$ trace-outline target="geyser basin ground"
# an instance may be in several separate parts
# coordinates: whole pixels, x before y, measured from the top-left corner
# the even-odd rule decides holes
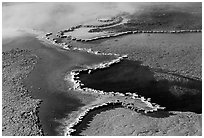
[[[194,96],[200,94],[200,82],[195,80],[202,80],[202,40],[201,42],[202,34],[202,3],[174,3],[170,4],[152,3],[147,4],[131,3],[127,4],[123,3],[103,3],[99,4],[83,3],[54,3],[50,4],[46,3],[25,3],[19,4],[13,3],[3,3],[3,34],[14,37],[21,34],[15,34],[11,33],[14,28],[31,29],[47,32],[53,34],[50,38],[48,37],[45,41],[50,40],[49,45],[43,45],[34,38],[30,37],[11,39],[3,43],[3,48],[10,49],[9,56],[2,53],[4,58],[10,57],[4,61],[3,84],[3,122],[2,132],[6,135],[58,135],[70,132],[72,126],[81,121],[83,127],[74,128],[85,135],[201,135],[202,127],[202,114],[198,114],[190,112],[178,112],[164,118],[156,118],[152,116],[138,112],[135,108],[146,107],[141,99],[135,100],[133,106],[131,100],[122,94],[106,93],[98,93],[99,91],[88,89],[73,89],[70,84],[73,82],[74,86],[80,86],[73,80],[72,70],[85,68],[91,64],[100,63],[107,58],[85,53],[80,51],[86,51],[92,53],[99,54],[91,50],[109,53],[128,54],[129,59],[137,61],[142,61],[142,65],[147,65],[153,69],[146,68],[130,70],[118,77],[112,76],[119,79],[113,82],[120,84],[126,92],[125,86],[130,87],[143,93],[154,93],[146,96],[157,96],[155,102],[167,97],[171,98],[179,104],[181,100],[188,101],[189,94]],[[110,17],[120,14],[127,15],[128,22],[116,22],[112,25],[103,21],[97,20],[106,14]],[[72,30],[69,37],[64,36],[62,30],[77,26],[84,23],[85,27],[90,27],[95,24],[103,25],[99,28],[89,30],[85,29],[80,29]],[[198,99],[199,106],[190,101],[188,107],[185,103],[178,106],[178,111],[192,111],[191,109],[196,106],[195,110],[200,109],[200,99]],[[126,105],[128,109],[111,107],[104,111],[105,108],[104,103],[118,101]],[[83,123],[90,128],[84,133]],[[71,74],[71,81],[65,79],[67,74]],[[107,87],[113,89],[121,89],[116,85]],[[102,36],[106,33],[114,33],[114,36]],[[24,79],[27,89],[21,84],[23,78]],[[129,30],[134,31],[135,35],[127,35],[133,32],[125,32]],[[108,85],[113,80],[109,78],[106,85]],[[135,72],[137,77],[127,72]],[[38,123],[42,123],[43,131],[41,131],[41,127]],[[171,34],[156,34],[154,33],[173,33]],[[60,47],[63,47],[70,51],[62,50]],[[23,57],[16,58],[17,53]],[[10,50],[15,47],[21,49],[15,50]],[[23,76],[30,73],[27,79]],[[80,40],[79,38],[87,38],[87,40]],[[138,29],[141,34],[136,34]],[[87,49],[90,45],[92,50]],[[158,96],[157,92],[163,93]],[[131,84],[136,85],[128,85],[127,81]],[[172,133],[173,129],[177,133]],[[117,35],[126,35],[120,37]],[[17,81],[20,85],[16,85]]]
[[[88,71],[82,71],[79,75],[81,82],[85,85],[81,88],[87,87],[92,88],[98,90],[103,90],[107,92],[112,92],[110,91],[125,93],[127,92],[136,93],[147,98],[151,98],[151,102],[156,103],[164,107],[169,111],[189,111],[198,113],[202,113],[202,81],[194,80],[190,78],[189,79],[185,77],[174,75],[175,79],[171,80],[167,79],[163,79],[157,80],[154,76],[154,71],[147,66],[143,66],[138,62],[128,60],[124,60],[117,64],[112,64],[109,68],[94,70],[89,75]],[[165,73],[167,75],[172,76],[172,74]]]

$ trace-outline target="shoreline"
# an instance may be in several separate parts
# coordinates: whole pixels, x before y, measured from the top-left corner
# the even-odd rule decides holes
[[[75,47],[71,49],[66,48],[66,45],[62,43],[55,43],[54,41],[46,39],[46,38],[47,37],[40,36],[39,39],[45,41],[43,42],[48,41],[48,43],[50,43],[54,44],[54,45],[66,50],[75,50],[87,52],[91,54],[100,55],[113,55],[117,57],[118,58],[111,61],[105,63],[101,63],[97,65],[88,66],[87,65],[85,69],[73,70],[66,76],[65,77],[66,82],[69,79],[73,84],[73,88],[74,90],[87,93],[87,91],[90,95],[90,92],[94,94],[104,95],[108,95],[115,96],[115,93],[117,96],[124,97],[125,95],[120,93],[116,93],[112,92],[108,93],[101,91],[94,90],[89,88],[83,89],[80,88],[81,85],[80,81],[76,80],[75,75],[81,71],[84,71],[89,70],[89,71],[97,69],[109,67],[111,64],[115,64],[119,63],[122,59],[127,57],[127,55],[119,56],[119,54],[109,53],[102,53],[98,51],[93,51],[92,49],[82,48],[77,48]],[[84,116],[89,113],[92,109],[97,109],[95,108],[100,107],[105,105],[109,102],[106,103],[102,102],[101,104],[92,107],[93,104],[87,105],[84,107],[89,106],[87,109],[80,113],[77,114],[79,114],[78,117],[76,117],[74,121],[67,126],[65,132],[66,130],[65,135],[71,135],[72,132],[74,132],[73,127],[82,121],[83,117]],[[158,110],[156,109],[161,109],[163,110],[164,108],[159,106],[154,103],[149,102],[149,99],[146,100],[144,97],[139,98],[142,102],[143,102],[148,106],[153,107],[154,104],[154,106],[153,110],[149,110],[153,112]],[[125,93],[135,98],[132,99],[134,99],[137,97],[138,100],[138,96],[137,94]],[[109,103],[113,103],[115,102],[111,102]],[[45,39],[43,39],[44,37]],[[144,109],[143,111],[145,111]]]
[[[105,101],[104,101],[100,104],[96,106],[91,106],[79,114],[79,115],[71,124],[67,126],[67,129],[65,135],[70,135],[77,130],[73,129],[76,125],[78,125],[87,114],[94,109],[94,110],[100,107],[107,106],[110,104],[116,104],[120,103],[122,107],[127,108],[129,108],[134,111],[141,111],[145,113],[154,112],[159,110],[163,110],[166,108],[164,107],[160,107],[160,105],[153,103],[150,102],[150,98],[145,99],[145,97],[137,95],[136,93],[130,93],[128,92],[124,94],[123,93],[115,92],[107,92],[99,90],[95,90],[90,88],[81,88],[82,84],[83,85],[76,75],[77,75],[82,71],[89,71],[89,73],[93,70],[99,69],[106,68],[110,67],[112,64],[116,64],[120,62],[122,60],[128,56],[126,55],[125,55],[118,57],[118,58],[108,62],[102,63],[96,65],[88,66],[84,69],[72,70],[64,79],[73,83],[72,89],[78,91],[88,93],[103,95],[113,97],[113,99]],[[131,103],[138,102],[138,100],[145,104],[140,107]],[[133,100],[133,102],[128,103],[126,99],[125,101],[124,98],[126,98],[129,100]],[[115,98],[115,102],[114,100],[114,96],[118,98]],[[147,107],[141,107],[145,105]]]
[[[108,95],[115,96],[114,92],[107,93],[102,91],[98,91],[93,89],[88,88],[82,89],[81,90],[80,85],[82,85],[79,80],[76,80],[75,82],[75,75],[77,75],[80,71],[84,71],[89,70],[89,73],[92,71],[90,70],[104,68],[108,67],[112,64],[114,64],[119,63],[122,59],[127,57],[127,55],[119,56],[119,54],[109,53],[102,53],[98,51],[93,51],[90,47],[89,49],[85,48],[77,48],[75,47],[71,49],[67,49],[68,50],[75,50],[84,51],[92,54],[101,55],[113,55],[117,56],[118,59],[114,60],[116,61],[111,61],[107,63],[103,63],[96,65],[91,66],[87,66],[86,69],[78,70],[73,70],[68,76],[70,77],[65,79],[70,79],[73,84],[74,82],[73,89],[76,90],[87,93],[87,92],[90,93],[102,95]],[[87,111],[92,110],[91,105],[87,109],[80,113],[79,113],[78,117],[75,118],[75,121],[74,121],[68,125],[66,130],[65,131],[65,135],[71,135],[75,130],[71,129],[75,126],[79,123],[80,123],[84,116],[90,112]],[[148,106],[153,107],[154,104],[154,106],[153,110],[143,110],[145,113],[153,111],[152,112],[162,109],[163,111],[164,107],[161,107],[155,103],[151,103],[149,98],[148,97],[146,101],[144,97],[140,97],[142,98],[137,98]],[[66,49],[63,47],[67,46],[63,43],[55,43],[55,42],[51,40],[51,42],[59,46],[64,46],[61,48]],[[96,108],[104,105],[104,102],[103,102],[99,105],[94,107],[94,109]],[[128,94],[135,98],[134,96],[139,96],[135,94],[127,93],[128,96]],[[115,94],[121,96],[125,96],[126,95],[119,93],[117,93]],[[132,108],[131,106],[130,108]]]
[[[76,41],[85,42],[89,42],[102,39],[111,38],[112,38],[125,35],[134,34],[149,33],[147,34],[163,33],[170,34],[174,34],[191,33],[198,33],[202,32],[202,29],[196,29],[194,30],[188,29],[184,30],[140,30],[128,31],[120,32],[110,33],[106,35],[97,36],[92,38],[87,39],[77,38],[70,35],[71,36],[71,40]],[[86,28],[90,28],[91,26],[89,27],[81,25],[77,25],[72,27],[71,27],[62,31],[60,31],[55,35],[59,38],[67,38],[68,36],[63,33],[69,32],[72,32],[76,30],[74,29],[82,28],[82,27]],[[48,37],[54,34],[51,32],[45,34],[47,40],[48,39],[50,38]],[[103,27],[93,27],[96,28],[103,29]],[[86,32],[89,33],[95,33],[93,32]],[[110,27],[112,26],[107,26],[107,28]],[[53,41],[55,42],[55,38]],[[93,29],[88,30],[90,31]],[[114,25],[119,25],[117,24],[116,24]]]
[[[113,64],[119,63],[123,59],[128,57],[128,55],[121,55],[114,53],[103,53],[99,51],[93,51],[92,49],[82,48],[77,48],[75,47],[71,49],[67,48],[69,49],[66,48],[66,44],[62,43],[57,43],[53,40],[49,39],[46,38],[48,37],[41,37],[42,40],[45,40],[42,38],[45,38],[48,42],[60,47],[66,50],[76,50],[86,52],[91,54],[100,55],[113,55],[117,57],[118,58],[111,60],[113,61],[104,62],[94,65],[90,66],[86,66],[86,68],[77,70],[77,69],[72,70],[66,77],[65,75],[65,80],[69,82],[73,83],[72,89],[71,87],[70,90],[74,90],[86,93],[89,91],[88,93],[91,94],[104,95],[110,97],[118,96],[120,97],[119,99],[124,102],[128,102],[122,98],[129,96],[130,99],[142,101],[141,102],[151,109],[138,108],[137,106],[136,109],[137,111],[143,110],[145,113],[149,112],[153,112],[158,110],[162,110],[166,108],[164,107],[160,107],[160,105],[153,103],[150,102],[150,98],[145,99],[145,98],[141,96],[142,97],[138,98],[139,96],[135,93],[126,93],[126,95],[122,94],[124,93],[114,92],[106,92],[94,90],[89,88],[83,89],[80,88],[81,83],[77,80],[76,82],[74,76],[80,72],[80,71],[89,70],[89,71],[102,68],[106,68]],[[83,116],[87,114],[89,110],[94,109],[98,107],[104,106],[104,104],[111,103],[115,103],[113,102],[107,101],[107,103],[103,101],[103,102],[93,108],[93,104],[88,105],[87,104],[88,108],[80,113],[77,114],[79,114],[72,123],[71,123],[66,127],[65,131],[65,135],[70,135],[74,130],[71,128],[78,124]],[[135,108],[130,107],[134,110],[135,110]],[[98,102],[98,99],[96,99],[96,102]],[[126,105],[123,102],[124,106]]]
[[[164,3],[141,2],[137,3],[129,2],[118,2],[80,3],[72,2],[28,3],[2,2],[2,14],[3,18],[2,33],[2,136],[202,136],[202,11],[202,2]]]

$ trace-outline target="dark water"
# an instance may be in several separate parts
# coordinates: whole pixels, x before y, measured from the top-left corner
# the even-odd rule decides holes
[[[46,46],[39,40],[32,36],[22,36],[24,37],[19,37],[8,42],[4,44],[3,48],[5,51],[13,48],[17,48],[28,49],[32,50],[33,54],[37,55],[39,59],[38,62],[35,66],[34,70],[29,74],[27,78],[24,79],[24,84],[31,91],[31,95],[33,98],[42,99],[43,101],[40,106],[39,111],[39,118],[42,125],[43,130],[46,135],[62,135],[63,131],[61,127],[59,127],[63,125],[57,121],[64,118],[73,111],[77,110],[84,105],[76,96],[73,96],[73,91],[67,91],[68,87],[64,80],[65,74],[69,71],[75,68],[85,65],[95,64],[103,61],[112,59],[114,57],[106,56],[98,56],[82,52],[72,51],[66,51],[55,47],[50,45]]]
[[[121,62],[113,65],[109,68],[93,71],[90,75],[85,71],[79,75],[80,79],[84,85],[83,87],[88,87],[99,90],[110,91],[117,91],[122,93],[129,92],[135,92],[142,96],[147,98],[151,98],[151,101],[165,107],[167,111],[190,111],[198,113],[202,113],[202,82],[200,81],[190,79],[184,82],[182,81],[170,81],[165,79],[157,81],[154,77],[154,72],[149,68],[145,66],[141,66],[139,62],[132,61],[128,60],[125,60]],[[177,86],[182,87],[182,90],[172,89],[172,86]]]

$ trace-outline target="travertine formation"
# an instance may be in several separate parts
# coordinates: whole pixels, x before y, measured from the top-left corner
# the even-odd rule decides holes
[[[111,38],[125,35],[132,34],[149,33],[191,33],[202,32],[202,30],[196,30],[198,29],[193,30],[187,29],[189,30],[141,30],[127,31],[115,33],[111,32],[106,32],[105,30],[106,33],[102,35],[90,38],[87,38],[85,39],[73,37],[72,35],[66,35],[67,32],[72,32],[76,30],[76,29],[83,28],[90,28],[90,30],[86,33],[94,33],[94,30],[102,30],[105,28],[108,28],[114,25],[115,26],[116,26],[122,23],[123,19],[124,21],[123,17],[117,16],[119,17],[114,17],[109,20],[102,20],[98,19],[98,21],[106,24],[98,25],[82,25],[80,24],[69,28],[64,30],[60,31],[56,34],[57,38],[61,38],[62,39],[67,38],[74,41],[85,42],[95,41],[95,40]],[[45,35],[47,39],[50,39],[49,36],[53,35],[52,32],[50,32]],[[57,43],[57,41],[54,37],[52,42]],[[65,42],[64,46],[65,45],[68,47],[70,47]],[[106,22],[108,22],[108,23],[104,23]],[[102,31],[98,31],[100,32]]]
[[[72,133],[76,131],[76,129],[74,129],[75,126],[79,124],[79,123],[83,121],[83,118],[93,110],[97,110],[98,108],[102,108],[104,107],[120,105],[122,107],[130,109],[134,111],[141,112],[145,112],[145,113],[157,111],[157,110],[162,109],[164,109],[158,106],[157,107],[159,108],[155,108],[153,109],[148,111],[142,108],[138,107],[134,107],[132,103],[125,103],[119,100],[114,100],[116,101],[109,101],[105,103],[99,104],[101,105],[91,106],[91,107],[86,109],[85,111],[80,114],[79,115],[72,123],[68,125],[66,130],[65,135],[69,136],[73,134]],[[141,99],[144,100],[143,96]]]
[[[165,109],[164,107],[160,107],[159,105],[150,102],[150,98],[146,99],[144,97],[140,96],[135,93],[130,93],[128,92],[124,94],[123,93],[115,92],[108,92],[97,90],[96,90],[89,88],[81,88],[82,84],[77,75],[82,71],[88,71],[90,74],[92,70],[93,70],[105,68],[109,67],[113,64],[117,64],[118,63],[125,58],[127,58],[127,55],[124,55],[120,56],[119,54],[111,53],[104,53],[97,51],[93,51],[92,49],[80,48],[75,48],[75,47],[71,49],[73,50],[86,51],[86,52],[98,55],[112,55],[116,56],[116,58],[110,61],[97,64],[96,65],[86,66],[86,68],[77,70],[73,70],[67,75],[65,79],[73,84],[71,89],[70,87],[70,90],[82,91],[80,92],[85,93],[89,93],[98,94],[102,96],[107,96],[110,98],[107,100],[105,100],[99,104],[91,106],[79,114],[79,115],[73,122],[68,125],[65,134],[67,135],[71,135],[71,133],[75,131],[73,128],[76,125],[81,122],[84,116],[94,109],[94,110],[100,107],[112,105],[116,105],[120,104],[123,107],[128,108],[134,111],[147,113]],[[49,41],[58,46],[60,46],[66,49],[65,44],[61,43],[60,44],[56,43],[51,40],[49,40]]]
[[[120,56],[119,54],[109,53],[102,53],[98,51],[93,51],[92,49],[82,48],[77,48],[67,44],[68,43],[59,43],[54,37],[52,40],[48,37],[52,35],[52,33],[47,33],[46,35],[46,39],[50,41],[54,44],[62,47],[65,49],[70,50],[74,50],[85,51],[89,53],[100,55],[113,55],[117,57],[117,58],[111,61],[102,63],[95,65],[90,66],[86,66],[86,68],[76,70],[72,70],[66,77],[65,79],[73,84],[72,90],[80,91],[83,93],[90,93],[113,97],[108,100],[105,101],[100,104],[95,105],[91,106],[79,114],[79,115],[73,122],[68,125],[66,130],[65,135],[71,135],[75,131],[74,127],[79,124],[88,113],[93,110],[97,110],[97,108],[115,105],[121,105],[121,107],[129,108],[130,109],[134,111],[146,113],[165,109],[165,107],[161,107],[155,103],[151,103],[149,98],[145,99],[144,97],[137,95],[137,93],[133,93],[125,92],[127,93],[111,92],[105,92],[100,90],[96,90],[89,88],[82,88],[83,85],[80,80],[78,76],[80,72],[85,71],[89,72],[90,74],[92,70],[95,70],[110,67],[110,65],[119,63],[122,59],[127,57],[127,55]],[[151,31],[153,30],[147,31],[138,30],[134,31],[128,31],[116,33],[111,33],[107,35],[103,35],[95,37],[88,39],[83,39],[77,38],[70,36],[65,35],[64,33],[73,31],[81,27],[85,27],[89,28],[94,27],[102,27],[104,26],[84,25],[86,26],[81,25],[77,25],[77,26],[58,32],[57,37],[62,39],[64,38],[68,38],[73,41],[86,42],[102,39],[116,37],[130,34],[149,33],[192,33],[201,32],[201,30],[186,30],[158,31]],[[137,103],[141,102],[144,104],[139,104]],[[87,32],[91,34],[91,31]],[[110,20],[106,21],[104,22],[110,22],[108,21]]]
[[[72,135],[70,134],[76,130],[72,128],[74,127],[74,126],[81,122],[84,116],[94,109],[94,110],[100,107],[118,104],[122,106],[123,107],[128,108],[134,111],[147,113],[165,109],[165,107],[161,107],[157,104],[153,103],[150,102],[150,98],[145,99],[145,98],[135,93],[130,93],[128,92],[124,94],[123,93],[115,92],[107,92],[99,90],[95,90],[90,88],[80,88],[85,84],[82,84],[77,75],[82,71],[88,71],[89,73],[93,70],[105,68],[110,67],[110,65],[115,64],[121,61],[126,55],[122,56],[121,56],[111,61],[103,63],[101,63],[97,65],[88,66],[84,69],[76,70],[71,71],[69,75],[67,76],[66,80],[68,80],[72,82],[73,83],[73,87],[72,89],[83,92],[94,93],[92,94],[96,93],[102,95],[108,95],[114,97],[111,99],[103,102],[103,103],[96,106],[92,106],[83,112],[77,117],[75,121],[68,126],[67,129],[66,135]],[[137,104],[140,103],[141,101],[141,104]]]
[[[180,30],[164,31],[165,30],[159,31],[151,31],[153,30],[147,31],[137,30],[135,31],[128,31],[116,33],[112,34],[112,33],[107,35],[103,35],[95,37],[88,39],[83,39],[72,37],[71,36],[71,40],[75,41],[84,42],[88,42],[102,39],[111,38],[125,35],[132,34],[148,33],[191,33],[202,32],[202,30]],[[64,35],[64,32],[66,32],[66,31],[62,31],[61,34],[57,34],[57,37],[62,38],[66,38],[69,36]],[[49,36],[50,33],[47,33],[46,36]],[[58,40],[54,39],[52,40],[55,42]],[[75,30],[69,29],[67,30],[71,30],[73,31]],[[46,38],[49,39],[49,38],[50,37]],[[71,28],[73,28],[72,26]]]

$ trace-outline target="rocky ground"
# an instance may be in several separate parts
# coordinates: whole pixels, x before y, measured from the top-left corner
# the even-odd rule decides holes
[[[167,135],[176,136],[183,136],[202,135],[202,128],[201,119],[202,115],[198,115],[193,113],[188,112],[184,113],[176,112],[172,112],[170,116],[164,117],[154,114],[156,115],[149,115],[151,116],[141,114],[124,108],[116,108],[114,109],[102,112],[98,114],[86,122],[91,122],[87,125],[88,127],[81,132],[80,135],[99,136],[154,136],[169,136]]]
[[[56,38],[56,42],[60,43],[61,41],[66,43],[70,47],[77,47],[90,48],[95,51],[99,50],[99,51],[107,53],[111,53],[128,54],[129,59],[133,60],[140,61],[145,65],[155,68],[173,72],[188,77],[201,80],[202,76],[201,68],[202,46],[202,34],[200,33],[202,30],[202,11],[201,13],[202,6],[198,3],[179,3],[175,4],[171,3],[158,3],[154,4],[151,4],[151,6],[145,5],[140,8],[134,13],[123,13],[122,17],[129,20],[125,23],[120,24],[113,26],[108,26],[105,28],[96,27],[94,32],[114,32],[112,33],[131,31],[139,31],[143,32],[148,31],[161,31],[165,32],[172,31],[188,31],[184,33],[171,33],[173,34],[166,33],[162,34],[148,33],[136,34],[123,36],[100,39],[95,39],[91,42],[79,42],[82,40],[73,41],[69,38],[64,39],[60,38]],[[197,33],[193,33],[192,30],[196,30]]]
[[[116,38],[114,38],[104,41],[105,40],[91,43],[83,44],[77,43],[73,43],[73,46],[90,48],[96,51],[97,50],[107,53],[112,52],[110,53],[128,54],[128,57],[130,60],[141,61],[143,65],[146,65],[152,68],[157,69],[161,69],[166,71],[170,71],[181,75],[191,77],[189,78],[202,79],[202,52],[202,33],[188,33],[186,34],[134,34]]]
[[[29,73],[34,67],[34,64],[36,64],[37,60],[36,56],[31,54],[29,50],[12,49],[11,51],[5,52],[2,53],[2,109],[2,135],[5,136],[39,136],[43,135],[43,132],[39,123],[39,119],[37,115],[38,113],[38,109],[39,105],[42,101],[38,99],[33,99],[29,94],[29,92],[23,84],[22,82],[23,80]]]
[[[173,80],[178,79],[177,75],[180,75],[185,78],[186,77],[190,79],[202,80],[202,43],[201,39],[202,35],[201,33],[186,33],[184,34],[136,34],[113,38],[105,40],[98,40],[94,42],[83,43],[77,42],[72,42],[71,46],[75,47],[90,48],[95,51],[100,51],[106,53],[111,53],[128,54],[128,57],[130,60],[141,61],[143,65],[150,66],[153,70],[159,70],[166,73],[155,73],[154,77],[158,80],[164,79]],[[99,113],[88,121],[86,121],[91,123],[86,125],[86,127],[78,131],[82,132],[78,135],[102,135],[100,136],[109,135],[201,135],[201,129],[202,115],[190,112],[178,112],[171,116],[163,117],[153,117],[144,115],[134,112],[129,113],[129,110],[123,109],[119,110],[118,108],[114,110],[107,111],[105,112]],[[177,92],[180,91],[180,88],[171,88]],[[123,118],[118,117],[119,113]]]
[[[202,81],[202,33],[185,33],[183,34],[136,34],[96,41],[85,43],[72,42],[71,45],[75,47],[90,48],[95,51],[99,51],[107,53],[111,53],[128,54],[129,60],[141,61],[143,65],[151,67],[153,71],[158,69],[162,73],[155,73],[154,76],[157,80],[165,79],[172,80],[177,80],[179,75],[191,79]],[[158,135],[158,136],[165,135],[180,135],[184,136],[189,135],[202,135],[202,114],[198,114],[191,112],[174,112],[169,116],[164,117],[159,115],[145,115],[122,108],[118,108],[107,111],[101,112],[89,118],[85,127],[79,127],[81,133],[78,135],[94,135],[96,136],[113,135],[117,136],[122,135],[151,135],[149,136]],[[152,12],[144,12],[139,15],[133,15],[129,16],[130,20],[129,23],[105,29],[107,31],[112,31],[117,32],[131,30],[174,30],[197,29],[202,29],[200,13],[199,12],[199,7],[194,11],[189,6],[191,13],[186,8],[178,10],[179,9],[146,9]],[[173,88],[178,94],[181,91],[179,87]]]

